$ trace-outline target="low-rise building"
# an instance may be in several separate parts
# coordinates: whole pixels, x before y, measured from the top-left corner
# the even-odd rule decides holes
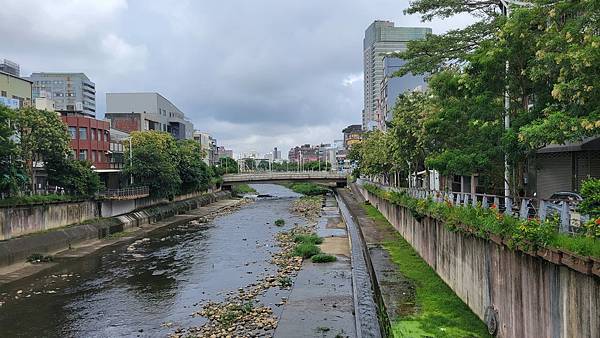
[[[183,112],[167,99],[158,93],[106,93],[106,102],[107,110],[105,117],[111,121],[111,125],[115,128],[126,132],[154,130],[168,132],[176,139],[193,139],[193,126],[192,122],[188,120]]]
[[[10,108],[15,109],[32,105],[32,82],[28,80],[12,74],[0,71],[0,104],[4,105]]]
[[[306,144],[292,148],[291,148],[288,154],[288,160],[293,163],[306,163],[318,161],[320,158],[319,154],[319,150],[320,150],[318,146],[314,146],[314,147],[309,144]]]
[[[193,132],[193,139],[200,144],[200,146],[203,157],[204,162],[208,165],[212,164],[211,163],[212,155],[212,148],[211,137],[208,133],[199,131],[198,132],[197,130]]]
[[[89,161],[95,169],[110,169],[108,154],[110,146],[110,124],[108,121],[100,120],[84,115],[63,115],[61,118],[68,128],[71,139],[71,146],[74,158],[81,160]]]

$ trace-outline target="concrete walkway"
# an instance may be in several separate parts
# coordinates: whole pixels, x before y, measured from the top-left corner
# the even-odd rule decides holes
[[[337,256],[337,261],[330,263],[313,263],[309,260],[305,260],[301,269],[296,277],[292,291],[283,311],[276,330],[273,336],[282,338],[305,337],[356,337],[356,323],[354,315],[354,305],[352,284],[349,239],[334,198],[328,197],[316,227],[317,234],[325,239],[321,246],[322,252]]]

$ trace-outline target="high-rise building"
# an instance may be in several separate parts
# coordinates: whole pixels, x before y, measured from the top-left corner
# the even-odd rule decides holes
[[[54,101],[55,110],[63,115],[68,114],[72,114],[77,115],[81,114],[92,117],[96,116],[96,97],[95,84],[83,73],[51,73],[41,72],[32,74],[27,79],[33,83],[32,92],[33,99],[42,97]]]
[[[394,77],[393,74],[399,70],[405,63],[405,61],[399,58],[388,55],[384,57],[383,63],[384,65],[384,76],[380,86],[380,93],[377,105],[376,115],[382,123],[380,128],[385,130],[386,125],[385,122],[391,121],[393,116],[393,111],[396,101],[401,94],[410,91],[423,90],[427,86],[423,75],[420,76],[411,74],[407,74],[401,77]]]
[[[185,117],[184,113],[167,99],[158,93],[106,93],[106,112],[105,117],[110,120],[112,127],[126,132],[154,130],[168,132],[172,134],[175,139],[193,139],[193,124]]]
[[[389,21],[375,21],[367,28],[363,42],[364,72],[364,107],[362,119],[362,128],[365,130],[380,129],[383,123],[384,116],[378,116],[377,111],[377,106],[381,91],[380,87],[384,77],[384,58],[387,53],[406,50],[407,43],[412,40],[423,39],[433,31],[429,28],[419,27],[394,27],[394,23]]]

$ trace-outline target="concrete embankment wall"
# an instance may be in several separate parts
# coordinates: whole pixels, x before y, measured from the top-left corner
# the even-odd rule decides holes
[[[4,207],[0,208],[0,240],[3,240],[28,234],[60,227],[70,224],[79,223],[99,217],[98,204],[94,201],[78,201],[80,202],[53,203],[38,205],[11,207]]]
[[[483,320],[487,322],[493,317],[497,320],[498,337],[600,337],[600,278],[582,273],[571,269],[519,251],[514,251],[500,244],[459,232],[449,231],[441,221],[426,216],[420,223],[413,217],[409,210],[378,197],[355,185],[365,199],[378,209],[420,255],[472,310]]]
[[[6,266],[16,263],[25,261],[28,256],[34,253],[48,253],[66,249],[73,245],[84,241],[102,238],[114,233],[138,226],[155,222],[211,203],[224,198],[230,197],[230,193],[224,192],[216,192],[181,201],[151,207],[116,217],[102,219],[85,224],[75,225],[60,229],[27,235],[9,240],[0,241],[0,267]]]
[[[87,200],[83,201],[50,203],[15,207],[0,207],[0,240],[5,240],[42,231],[45,231],[83,222],[101,217],[112,217],[129,213],[144,208],[157,205],[171,203],[168,199],[146,197],[132,200],[109,200],[97,201]],[[177,196],[173,199],[176,202],[198,197],[206,193],[198,192]]]

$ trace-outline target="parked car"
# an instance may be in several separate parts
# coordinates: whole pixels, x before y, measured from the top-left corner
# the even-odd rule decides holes
[[[551,200],[557,204],[558,204],[563,201],[567,202],[567,203],[571,209],[575,209],[576,207],[583,199],[581,195],[575,192],[570,192],[565,191],[561,192],[557,192],[553,193],[550,197],[550,201]]]

